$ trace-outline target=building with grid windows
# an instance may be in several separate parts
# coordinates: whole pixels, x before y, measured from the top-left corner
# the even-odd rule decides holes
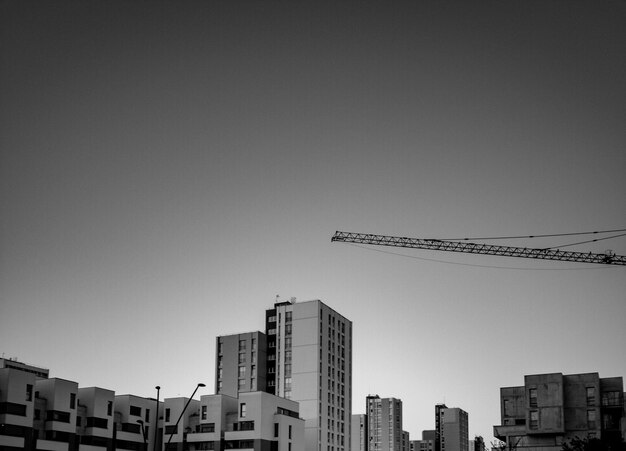
[[[366,397],[366,407],[368,423],[368,451],[403,451],[402,407],[402,400],[395,398],[381,398],[377,395],[370,395]],[[406,443],[405,447],[408,447],[408,439]]]
[[[235,397],[253,389],[249,387],[298,402],[300,417],[304,419],[304,438],[306,451],[350,451],[350,438],[352,363],[352,322],[319,300],[300,302],[292,301],[278,302],[265,312],[265,333],[256,332],[217,337],[216,393]]]
[[[237,398],[239,393],[259,391],[267,391],[266,378],[266,357],[267,341],[264,333],[259,331],[216,337],[216,362],[215,393],[228,395]]]
[[[624,438],[626,426],[624,407],[624,392],[622,377],[600,378],[598,373],[589,373],[566,375],[559,373],[525,375],[523,386],[505,387],[500,389],[501,415],[501,425],[494,427],[494,436],[511,446],[521,451],[559,451],[563,444],[575,437],[601,440],[607,444],[619,442]]]
[[[435,451],[468,451],[469,446],[468,413],[461,408],[449,408],[444,404],[435,405]]]

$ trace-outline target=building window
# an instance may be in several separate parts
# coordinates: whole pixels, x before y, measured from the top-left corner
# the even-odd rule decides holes
[[[617,391],[608,391],[602,393],[602,406],[620,406],[621,404],[621,392]]]
[[[594,406],[595,404],[595,387],[587,387],[586,390],[586,395],[587,405],[590,406]]]
[[[26,387],[26,401],[32,401],[33,393],[33,385],[31,384],[27,384]]]
[[[292,425],[289,425],[288,428],[288,438],[291,439],[292,439]]]
[[[241,363],[245,363],[245,353],[239,353],[239,357],[238,361],[241,365]]]
[[[530,411],[530,421],[529,428],[534,430],[538,429],[539,423],[539,415],[538,411]]]
[[[74,393],[70,393],[70,409],[75,409],[76,405],[76,394]]]
[[[112,415],[113,406],[113,402],[112,401],[108,401],[107,406],[107,415],[110,416]]]
[[[244,366],[239,366],[238,371],[239,377],[241,378],[245,378],[246,372],[246,367]]]
[[[241,390],[245,389],[246,385],[246,380],[244,379],[239,379],[238,382],[238,388]]]
[[[171,411],[170,408],[166,408],[165,411],[165,421],[168,422],[170,421],[170,415]]]
[[[246,414],[246,405],[245,403],[241,403],[240,406],[240,411],[239,413],[241,418],[245,418]]]
[[[291,322],[292,320],[292,313],[291,311],[287,311],[285,314],[285,321],[287,322]]]
[[[251,349],[256,349],[256,340],[257,339],[253,338],[251,340]]]
[[[214,433],[215,431],[215,423],[209,423],[205,424],[201,424],[200,427],[200,432],[209,433]]]
[[[246,340],[239,340],[239,351],[245,351],[246,349]]]
[[[202,405],[201,408],[201,418],[202,420],[206,420],[207,418],[207,407],[206,405]]]
[[[588,429],[596,429],[596,411],[594,410],[587,410],[587,425]]]
[[[141,416],[141,407],[131,405],[130,408],[130,415],[135,416]]]
[[[536,388],[533,388],[529,389],[529,405],[532,409],[532,407],[537,407],[537,390]]]
[[[278,437],[279,435],[279,425],[278,423],[274,423],[274,437]]]

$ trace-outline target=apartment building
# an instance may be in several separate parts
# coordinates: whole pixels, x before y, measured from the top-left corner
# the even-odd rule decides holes
[[[155,400],[131,395],[116,395],[113,391],[97,387],[79,388],[77,382],[59,378],[48,378],[48,370],[9,360],[9,364],[0,369],[0,450],[55,451],[106,451],[115,450],[154,451],[160,449],[160,436],[162,431],[155,429],[158,423]],[[158,444],[154,447],[154,431]]]
[[[494,436],[517,449],[527,451],[559,451],[564,443],[577,436],[581,438],[599,439],[608,444],[618,442],[624,437],[624,394],[622,377],[600,378],[598,373],[589,373],[566,375],[559,373],[525,375],[523,386],[506,387],[500,388],[501,416],[501,425],[494,427]]]
[[[34,449],[35,436],[33,427],[35,411],[35,402],[34,389],[37,378],[35,374],[10,367],[2,367],[0,371],[0,450]]]
[[[402,451],[410,451],[410,435],[408,431],[402,431],[402,443],[401,447]]]
[[[172,430],[174,437],[168,449],[197,451],[202,450],[217,450],[290,451],[304,451],[304,421],[299,416],[298,403],[264,392],[241,392],[238,398],[221,394],[201,396],[200,401],[192,400],[181,420],[181,427],[176,431]],[[166,417],[169,408],[170,414],[169,421],[175,422],[188,399],[183,398],[165,399]]]
[[[422,430],[422,440],[414,440],[410,441],[410,451],[434,451],[435,447],[436,430]]]
[[[276,303],[273,308],[266,311],[266,331],[268,344],[267,361],[267,383],[269,392],[299,402],[300,414],[305,421],[305,441],[306,451],[345,451],[350,449],[350,427],[352,396],[352,322],[319,300],[315,300],[297,303],[293,300]]]
[[[265,312],[265,333],[255,332],[216,337],[216,393],[236,397],[255,389],[298,402],[300,416],[305,420],[304,435],[306,451],[348,451],[350,447],[350,426],[352,395],[352,322],[319,300],[300,302],[292,301],[278,302]]]
[[[368,436],[367,419],[367,415],[363,414],[357,414],[351,416],[351,451],[367,451]]]
[[[128,394],[116,395],[114,401],[114,421],[115,425],[113,438],[115,449],[138,451],[149,449],[154,451],[154,428],[158,428],[158,415],[156,409],[156,400],[151,399]]]
[[[261,391],[267,391],[266,376],[266,359],[267,341],[264,332],[252,332],[216,337],[216,362],[215,393],[228,395],[237,398],[239,393]]]
[[[88,449],[91,451],[105,451],[113,449],[113,440],[115,427],[113,409],[115,398],[115,394],[113,391],[97,387],[89,387],[85,388],[78,388],[77,414],[76,431],[81,448]]]
[[[38,379],[35,384],[35,403],[34,424],[36,443],[36,449],[54,451],[73,451],[77,445],[76,436],[78,383],[60,378]]]
[[[39,379],[44,379],[49,377],[49,370],[44,368],[35,366],[21,362],[16,359],[12,358],[6,358],[2,357],[0,360],[0,369],[5,368],[9,368],[14,369],[33,374]]]
[[[444,404],[435,405],[435,451],[468,451],[469,446],[468,441],[469,432],[468,425],[468,416],[467,412],[459,408],[449,408]]]
[[[403,451],[402,407],[402,400],[395,398],[381,398],[377,395],[370,395],[366,397],[366,407],[368,422],[368,451]],[[405,445],[408,446],[408,440]]]

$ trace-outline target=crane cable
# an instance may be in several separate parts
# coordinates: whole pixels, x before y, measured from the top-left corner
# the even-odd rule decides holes
[[[598,234],[607,233],[622,232],[626,232],[626,229],[612,229],[614,230],[609,230],[586,232],[576,232],[570,233],[550,234],[534,235],[518,236],[509,236],[487,237],[454,238],[438,239],[441,241],[458,241],[481,240],[488,240],[511,239],[536,238],[552,237],[569,236],[581,235]],[[622,236],[621,234],[616,236]],[[607,238],[601,238],[604,239],[609,239]]]
[[[582,244],[590,243],[599,241],[606,240],[623,236],[626,236],[626,233],[622,233],[617,235],[601,238],[573,243],[562,245],[545,248],[546,249],[556,249]]]

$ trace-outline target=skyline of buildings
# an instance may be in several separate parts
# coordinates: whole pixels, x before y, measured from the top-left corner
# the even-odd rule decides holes
[[[198,399],[180,397],[160,399],[148,398],[128,394],[116,395],[113,390],[97,387],[79,387],[78,382],[49,376],[49,370],[10,359],[0,359],[0,450],[97,451],[124,449],[132,451],[195,451],[237,449],[270,451],[484,451],[485,445],[481,435],[469,440],[469,414],[461,408],[435,404],[434,429],[422,430],[422,440],[412,440],[403,425],[403,401],[398,397],[365,396],[365,413],[352,415],[352,322],[318,300],[297,303],[292,300],[278,303],[265,311],[265,331],[246,332],[216,337],[215,394],[203,395]],[[556,451],[568,440],[577,435],[616,443],[626,435],[626,417],[622,377],[599,378],[598,373],[573,374],[550,373],[524,376],[524,386],[500,388],[501,425],[493,426],[494,436],[509,447],[527,451]]]

